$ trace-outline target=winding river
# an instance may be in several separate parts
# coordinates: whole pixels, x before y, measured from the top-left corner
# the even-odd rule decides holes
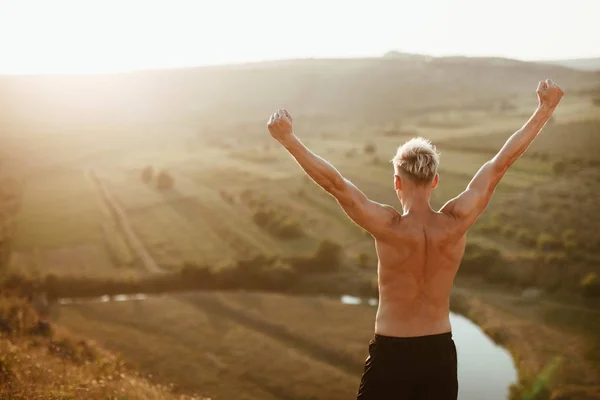
[[[464,400],[475,400],[479,399],[494,400],[507,400],[509,393],[509,388],[512,384],[517,382],[517,371],[510,353],[505,349],[497,345],[475,324],[461,315],[452,312],[450,316],[454,340],[456,345],[458,357],[459,399]],[[367,304],[371,306],[377,306],[377,299],[363,300],[359,298],[345,295],[340,298],[342,303],[352,305]]]

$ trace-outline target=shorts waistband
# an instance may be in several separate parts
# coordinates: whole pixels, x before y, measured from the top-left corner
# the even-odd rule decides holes
[[[377,334],[374,335],[373,341],[377,343],[409,343],[413,344],[417,343],[426,342],[430,343],[433,342],[443,342],[448,341],[452,339],[452,331],[438,334],[410,337],[400,337],[388,336]]]

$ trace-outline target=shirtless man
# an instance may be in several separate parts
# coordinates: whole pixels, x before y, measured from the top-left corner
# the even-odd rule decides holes
[[[312,179],[335,198],[350,218],[374,237],[378,259],[379,305],[376,316],[374,337],[369,344],[369,353],[358,392],[358,400],[413,399],[455,400],[458,392],[456,350],[452,337],[449,316],[449,298],[454,279],[464,252],[467,232],[487,206],[497,185],[508,169],[526,150],[548,121],[563,95],[562,90],[549,79],[539,83],[537,90],[539,105],[527,123],[510,137],[500,151],[480,168],[463,193],[448,202],[437,212],[430,207],[431,194],[438,184],[439,154],[430,142],[422,138],[415,138],[400,146],[393,160],[395,190],[402,206],[402,214],[390,206],[371,201],[355,186],[326,161],[308,150],[293,133],[291,115],[285,110],[279,110],[268,120],[268,128],[273,138],[280,142]]]

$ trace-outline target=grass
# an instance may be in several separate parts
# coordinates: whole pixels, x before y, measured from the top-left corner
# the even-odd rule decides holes
[[[103,216],[99,205],[100,199],[93,186],[81,170],[66,170],[28,178],[26,182],[20,210],[17,216],[17,225],[14,243],[15,250],[22,251],[62,247],[101,241],[102,237],[101,223]]]
[[[528,150],[529,154],[535,153],[548,154],[554,159],[567,156],[597,159],[598,136],[600,131],[600,120],[590,117],[586,119],[564,122],[557,122],[546,126],[542,132]],[[497,133],[458,138],[442,142],[441,145],[464,151],[485,152],[495,151],[501,147],[510,134],[510,131],[496,131]]]
[[[89,174],[82,169],[55,169],[47,173],[30,177],[25,181],[23,200],[20,208],[14,220],[16,224],[13,251],[9,264],[10,271],[36,276],[43,276],[47,274],[101,277],[136,275],[135,257]]]
[[[310,302],[300,299],[266,295],[239,297],[224,294],[217,297],[209,295],[183,295],[174,297],[154,298],[148,301],[116,304],[92,304],[61,308],[59,322],[68,326],[80,334],[96,338],[140,367],[142,371],[176,383],[183,389],[194,391],[201,390],[206,396],[252,399],[308,398],[347,399],[355,395],[364,354],[364,346],[372,330],[372,310],[366,310],[357,317],[356,312],[340,304],[331,308],[331,302],[323,300]],[[267,306],[260,315],[252,311],[247,312],[239,307],[241,301],[260,309],[260,303],[282,303],[298,313],[294,324],[277,320],[281,313],[279,307],[269,310]],[[322,320],[324,310],[336,323],[314,325],[316,336],[294,329],[300,325],[308,327],[306,323],[298,324],[300,316],[309,317],[311,313],[305,309],[312,310],[312,318]],[[351,326],[346,335],[354,335],[356,352],[339,346],[331,332],[332,326],[345,330],[344,326]],[[356,335],[355,326],[363,326],[362,335]],[[354,321],[352,325],[341,325],[341,320]],[[330,338],[323,343],[318,339]]]
[[[25,400],[42,398],[52,400],[83,399],[98,400],[102,399],[175,400],[204,400],[202,396],[191,397],[175,393],[173,385],[160,385],[154,384],[131,368],[126,366],[122,359],[88,341],[78,340],[64,329],[55,327],[51,337],[34,335],[23,332],[14,332],[9,335],[5,333],[0,334],[0,399],[20,399]],[[27,306],[13,299],[2,297],[0,303],[10,302],[15,306],[26,310]]]

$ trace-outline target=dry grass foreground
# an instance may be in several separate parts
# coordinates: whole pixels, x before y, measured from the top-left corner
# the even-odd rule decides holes
[[[27,400],[39,399],[58,400],[84,399],[89,400],[123,399],[134,400],[208,400],[203,397],[192,397],[173,393],[173,386],[153,384],[126,366],[120,358],[86,341],[76,340],[64,329],[54,330],[52,337],[48,337],[31,333],[31,329],[35,320],[35,314],[26,303],[18,299],[1,297],[0,302],[0,377],[0,399]]]

